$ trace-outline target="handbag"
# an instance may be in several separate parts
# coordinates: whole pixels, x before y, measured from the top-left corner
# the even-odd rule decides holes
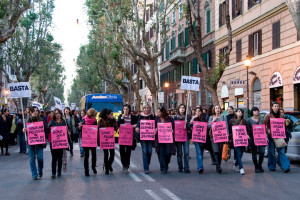
[[[287,144],[284,139],[285,138],[275,138],[273,139],[275,144],[276,148],[280,148],[288,146],[287,145]]]
[[[222,158],[223,160],[227,161],[228,159],[228,144],[223,144]]]

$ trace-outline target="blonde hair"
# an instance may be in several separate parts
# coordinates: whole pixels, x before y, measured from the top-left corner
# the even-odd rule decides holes
[[[148,103],[144,103],[143,106],[143,110],[145,107],[149,107],[151,111],[151,105]]]
[[[96,117],[97,113],[97,112],[94,108],[90,108],[87,112],[87,116],[90,118]]]

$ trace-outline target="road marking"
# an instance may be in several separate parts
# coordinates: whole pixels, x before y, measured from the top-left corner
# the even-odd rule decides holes
[[[161,198],[151,190],[145,190],[146,193],[155,200],[162,200],[162,198]]]
[[[161,188],[161,191],[171,198],[171,199],[175,200],[179,200],[181,199],[167,189],[165,188]]]
[[[140,173],[144,178],[150,182],[155,182],[155,180],[148,175],[143,173],[144,172],[140,172]]]
[[[136,166],[131,160],[130,165],[130,167],[133,168],[137,168],[137,164]],[[120,154],[119,149],[118,151],[116,148],[115,152],[120,158]]]
[[[123,167],[120,160],[119,159],[115,157],[115,159],[114,159],[119,166],[122,167]]]
[[[132,179],[136,182],[142,182],[142,180],[135,174],[130,172],[129,174]]]
[[[138,145],[136,146],[141,147],[141,144],[139,143],[136,144]]]

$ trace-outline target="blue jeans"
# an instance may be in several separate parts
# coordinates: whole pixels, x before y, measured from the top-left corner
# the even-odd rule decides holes
[[[82,146],[82,138],[80,137],[79,136],[78,141],[80,149],[80,154],[83,155],[84,155],[84,150]]]
[[[236,161],[235,166],[239,165],[239,169],[243,168],[242,159],[243,153],[245,149],[245,147],[234,147],[234,148],[236,155]]]
[[[204,148],[202,144],[203,143],[195,142],[194,143],[196,151],[197,165],[197,170],[200,171],[200,169],[203,169],[203,156]]]
[[[170,162],[171,158],[171,153],[169,144],[165,143],[158,144],[159,146],[158,157],[159,159],[161,172],[167,172],[168,170],[168,166]]]
[[[25,134],[21,131],[19,131],[18,134],[19,143],[20,151],[18,152],[22,153],[26,153],[26,149]]]
[[[28,152],[30,160],[30,165],[31,169],[32,177],[35,178],[38,176],[37,172],[36,161],[36,157],[38,161],[38,172],[41,173],[42,173],[43,169],[43,147],[38,147],[33,145],[33,146],[28,145]]]
[[[276,148],[275,145],[274,140],[270,137],[268,136],[269,141],[268,150],[268,166],[269,170],[276,170],[276,164],[277,160],[280,162],[282,170],[284,171],[290,169],[290,162],[288,158],[285,154],[285,149],[284,147],[280,148]],[[275,155],[275,147],[278,154],[278,159]]]
[[[184,170],[187,171],[189,170],[189,140],[185,141],[187,142],[178,142],[177,145],[177,156],[178,168],[179,170],[183,170],[183,164],[182,159],[183,153],[184,151]]]
[[[143,156],[143,161],[144,171],[149,171],[149,167],[151,159],[152,153],[152,149],[153,141],[141,141],[141,144]]]

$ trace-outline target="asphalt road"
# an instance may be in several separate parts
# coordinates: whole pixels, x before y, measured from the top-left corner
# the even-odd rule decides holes
[[[204,174],[198,174],[196,168],[195,150],[193,145],[190,145],[190,168],[193,173],[187,174],[177,172],[177,160],[175,156],[172,157],[169,173],[164,175],[160,174],[159,164],[157,154],[153,152],[149,175],[143,174],[142,156],[141,147],[137,146],[136,150],[132,152],[131,165],[129,174],[124,174],[121,169],[120,158],[117,145],[115,160],[113,164],[114,172],[108,176],[104,174],[102,170],[103,162],[103,154],[102,150],[97,150],[97,166],[98,174],[94,175],[91,170],[91,177],[84,177],[83,158],[80,158],[78,144],[75,144],[74,157],[68,156],[68,171],[59,178],[51,180],[51,156],[48,145],[44,152],[44,175],[41,179],[36,181],[32,180],[29,164],[29,159],[28,155],[18,154],[18,147],[14,146],[9,149],[12,156],[0,156],[0,200],[7,200],[14,199],[21,200],[25,199],[32,200],[61,200],[59,199],[74,200],[80,199],[89,200],[97,199],[120,200],[126,199],[135,200],[156,200],[165,199],[169,200],[190,199],[299,199],[300,193],[300,166],[298,162],[291,165],[291,172],[285,175],[279,168],[274,173],[267,170],[267,160],[266,158],[263,165],[266,173],[260,174],[255,174],[250,154],[245,154],[243,158],[243,162],[246,173],[247,174],[243,176],[232,170],[232,160],[222,163],[223,173],[220,175],[215,172],[215,166],[211,165],[210,157],[208,153],[204,153]]]

